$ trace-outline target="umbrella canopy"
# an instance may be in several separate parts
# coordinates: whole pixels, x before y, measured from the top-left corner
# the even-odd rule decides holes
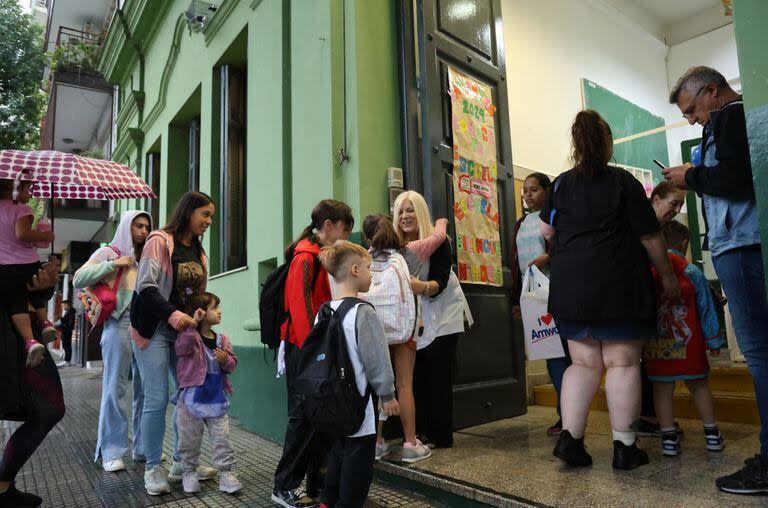
[[[0,155],[0,179],[14,179],[20,171],[29,174],[22,179],[48,185],[34,185],[32,196],[46,198],[113,200],[139,198],[157,198],[147,183],[137,175],[127,166],[116,162],[83,157],[73,154],[54,151],[1,150]]]

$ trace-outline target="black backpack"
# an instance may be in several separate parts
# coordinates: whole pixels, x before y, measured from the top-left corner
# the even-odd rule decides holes
[[[280,336],[282,324],[291,317],[285,307],[285,286],[291,262],[290,261],[283,264],[271,272],[262,285],[259,301],[259,311],[261,342],[270,349],[277,350],[283,337]],[[312,284],[313,288],[320,271],[320,260],[315,256],[315,269]]]
[[[364,420],[366,409],[370,395],[370,387],[366,388],[365,394],[361,396],[357,387],[354,369],[348,352],[342,324],[346,314],[358,304],[371,305],[357,298],[350,297],[343,300],[338,309],[334,311],[329,303],[324,304],[318,315],[318,319],[302,346],[297,373],[293,385],[300,401],[304,415],[316,431],[342,436],[352,435],[358,431]]]

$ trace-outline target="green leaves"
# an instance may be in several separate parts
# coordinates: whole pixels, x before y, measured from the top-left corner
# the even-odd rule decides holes
[[[31,16],[22,12],[17,0],[0,0],[0,149],[28,149],[37,148],[39,143],[40,123],[46,96],[41,87],[44,65],[42,27],[36,24]]]

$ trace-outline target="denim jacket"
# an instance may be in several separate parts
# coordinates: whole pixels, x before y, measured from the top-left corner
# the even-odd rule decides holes
[[[685,178],[687,186],[702,196],[707,226],[707,243],[712,255],[716,256],[730,250],[760,243],[756,204],[747,137],[746,126],[742,99],[727,103],[721,110],[710,112],[710,122],[704,126],[702,148],[702,164],[688,171]]]

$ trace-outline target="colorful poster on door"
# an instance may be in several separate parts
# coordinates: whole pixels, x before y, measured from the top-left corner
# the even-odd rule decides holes
[[[452,104],[454,212],[457,241],[458,265],[458,279],[464,283],[501,286],[503,282],[502,271],[502,257],[499,227],[499,209],[497,179],[497,156],[494,121],[496,108],[493,102],[491,88],[449,66],[449,93]]]

